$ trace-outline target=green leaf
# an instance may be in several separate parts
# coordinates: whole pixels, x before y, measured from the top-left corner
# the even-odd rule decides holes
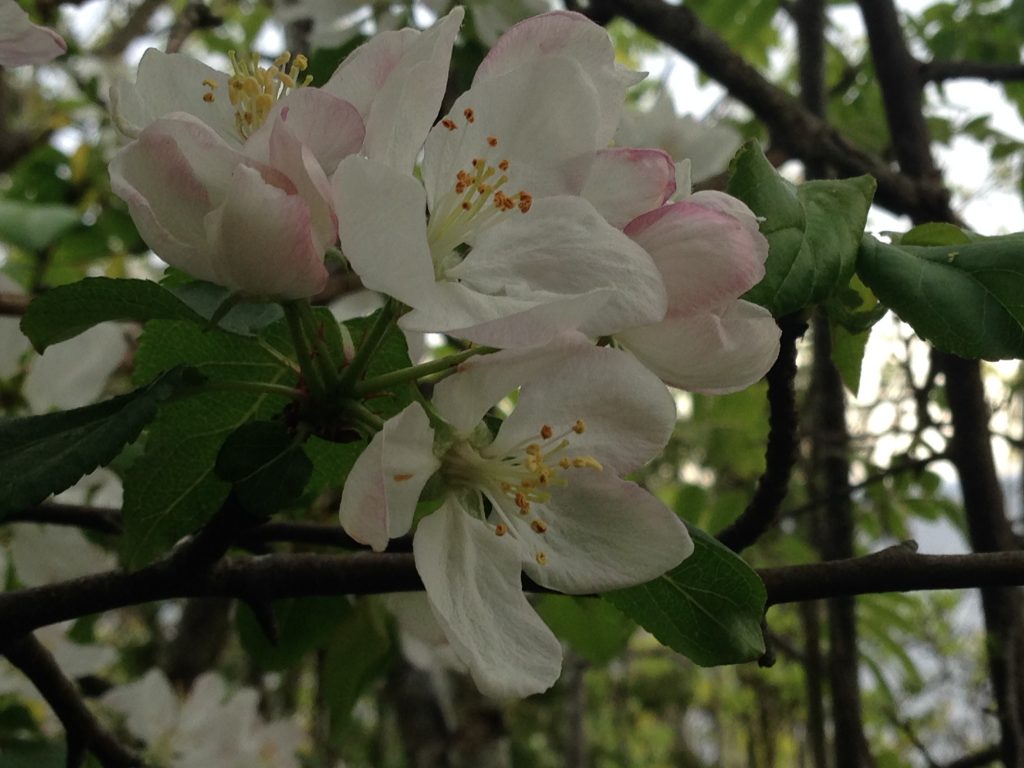
[[[200,378],[194,369],[178,368],[167,373],[141,389],[103,402],[73,410],[0,421],[0,518],[42,501],[49,495],[66,489],[91,471],[112,461],[123,448],[138,437],[144,427],[154,419],[161,403],[199,383]]]
[[[838,370],[846,388],[854,396],[858,395],[863,360],[870,332],[852,333],[841,325],[835,323],[831,328],[831,339],[832,359]]]
[[[360,695],[370,682],[383,672],[391,658],[392,646],[384,621],[376,605],[367,600],[361,600],[356,604],[355,609],[337,625],[334,640],[328,648],[323,673],[321,689],[324,694],[330,715],[330,731],[333,738],[337,739],[343,735],[350,722],[352,710]]]
[[[284,508],[300,497],[312,473],[313,465],[302,446],[282,422],[260,421],[246,423],[237,429],[225,440],[216,459],[215,470],[220,479],[232,483],[238,500],[247,511],[258,516],[268,516]]]
[[[31,203],[7,199],[0,199],[0,241],[31,251],[40,251],[52,245],[57,239],[80,221],[80,215],[76,209],[68,205]]]
[[[923,338],[941,349],[964,357],[994,360],[1024,357],[1024,235],[1017,234],[991,238],[953,246],[891,246],[865,236],[859,253],[858,274],[884,304],[891,308]]]
[[[229,435],[247,421],[271,418],[281,412],[290,401],[284,397],[259,393],[233,392],[210,392],[164,406],[148,433],[145,454],[131,466],[125,477],[122,559],[129,568],[141,566],[158,556],[181,537],[200,528],[224,502],[232,486],[217,476],[213,468],[222,445]],[[164,320],[148,322],[137,353],[135,375],[142,381],[182,361],[189,361],[211,380],[224,379],[294,385],[298,375],[278,358],[290,354],[283,322],[269,328],[264,339],[240,337],[214,330],[206,332],[191,322]]]
[[[102,322],[114,320],[143,322],[153,319],[181,319],[201,323],[205,321],[172,293],[155,282],[143,280],[94,277],[52,289],[38,296],[30,305],[21,323],[21,329],[40,353],[49,345],[72,338]]]
[[[762,220],[760,228],[770,245],[765,278],[743,297],[767,308],[776,316],[788,314],[825,300],[849,281],[855,266],[858,246],[863,233],[868,209],[874,194],[875,182],[868,176],[842,180],[812,181],[797,187],[781,177],[764,156],[756,142],[749,142],[742,147],[734,160],[728,192],[746,203]]]
[[[916,226],[900,237],[898,244],[902,246],[912,245],[916,246],[951,245],[960,245],[970,242],[971,238],[959,228],[951,224],[942,222],[934,222]]]
[[[404,335],[394,323],[384,336],[365,373],[365,378],[371,378],[412,366]],[[370,400],[365,404],[384,419],[394,416],[407,406],[412,400],[411,388],[402,386]],[[368,317],[346,321],[345,325],[351,334],[355,347],[358,349],[363,337],[381,310]]]
[[[5,768],[63,768],[67,765],[66,746],[60,741],[48,741],[21,739],[12,739],[0,745],[0,764]]]
[[[758,658],[765,650],[761,629],[761,622],[766,602],[766,592],[757,574],[736,554],[699,529],[689,528],[695,544],[695,552],[673,570],[650,582],[632,588],[606,593],[604,597],[656,637],[660,642],[703,666],[741,663]]]
[[[72,338],[101,322],[112,321],[186,320],[205,328],[215,309],[228,294],[227,290],[208,284],[190,284],[169,288],[155,282],[146,280],[94,277],[54,288],[38,296],[30,305],[21,323],[22,330],[40,352],[52,344]],[[281,313],[277,305],[239,304],[231,309],[218,323],[218,327],[233,333],[250,335],[279,318]]]
[[[283,312],[279,304],[273,303],[252,303],[238,302],[218,320],[217,326],[224,330],[242,335],[253,335],[283,317]],[[174,295],[205,320],[210,320],[225,301],[231,297],[232,291],[212,283],[190,279],[188,282],[170,284],[166,286]]]
[[[596,665],[603,665],[621,654],[636,629],[635,623],[606,601],[571,596],[548,594],[541,597],[535,606],[539,614],[558,637],[566,642],[581,656]]]
[[[325,645],[333,636],[340,622],[353,611],[346,597],[309,597],[275,601],[271,605],[277,637],[276,645],[267,638],[251,609],[243,602],[238,607],[236,620],[242,646],[258,666],[265,671],[282,671],[295,665],[309,652]]]

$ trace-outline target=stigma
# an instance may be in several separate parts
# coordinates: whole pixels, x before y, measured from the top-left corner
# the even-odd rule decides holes
[[[263,125],[276,103],[290,92],[309,85],[313,76],[303,74],[308,68],[308,59],[302,54],[294,56],[287,52],[283,53],[268,67],[264,67],[256,54],[239,58],[234,51],[230,51],[229,55],[234,73],[228,79],[228,97],[234,109],[236,130],[244,142]],[[201,84],[207,89],[202,98],[205,103],[215,103],[217,84],[214,80],[206,79]]]

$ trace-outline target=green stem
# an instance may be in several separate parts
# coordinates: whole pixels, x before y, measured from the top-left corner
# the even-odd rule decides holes
[[[344,412],[351,417],[358,424],[368,429],[374,433],[380,431],[384,425],[384,420],[370,410],[360,402],[353,400],[346,400],[343,405]]]
[[[331,350],[319,331],[319,320],[314,313],[312,305],[307,301],[299,301],[297,306],[304,330],[313,347],[313,362],[318,368],[328,391],[334,391],[339,381],[338,373],[332,362]]]
[[[340,385],[342,389],[352,387],[367,367],[372,357],[394,319],[396,312],[396,303],[390,299],[381,310],[364,336],[352,360],[342,372],[340,378]]]
[[[355,385],[352,390],[353,394],[357,396],[362,396],[385,389],[432,374],[444,371],[453,367],[476,355],[487,354],[498,351],[494,348],[485,346],[477,346],[443,358],[397,370],[383,375],[362,381]]]
[[[286,318],[301,371],[314,399],[321,402],[326,396],[326,385],[318,368],[314,365],[303,325],[300,304],[303,300],[286,302],[281,304]]]
[[[209,380],[201,386],[201,391],[240,391],[283,396],[296,400],[307,400],[309,394],[297,388],[270,383],[223,380]]]

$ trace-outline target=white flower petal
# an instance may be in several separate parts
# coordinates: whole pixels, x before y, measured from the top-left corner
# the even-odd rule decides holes
[[[115,566],[116,558],[106,551],[88,540],[80,530],[67,526],[24,524],[11,525],[13,537],[9,545],[12,563],[21,583],[27,587],[33,587],[68,580],[109,570]]]
[[[177,697],[162,671],[153,668],[137,681],[114,688],[103,695],[100,700],[104,706],[124,716],[127,730],[154,748],[173,734],[177,727],[180,709]]]
[[[228,75],[213,69],[185,54],[167,54],[152,48],[147,50],[140,61],[135,84],[120,80],[111,88],[110,96],[115,125],[133,138],[154,121],[175,112],[188,113],[214,129],[221,137],[236,147],[240,147],[242,142],[235,126],[235,112],[228,96]],[[213,103],[204,101],[204,95],[210,91],[204,85],[204,80],[217,84]]]
[[[670,156],[661,150],[650,149],[612,148],[597,151],[581,196],[590,201],[612,226],[620,229],[641,214],[659,207],[676,192],[676,168]]]
[[[491,296],[506,296],[545,303],[601,290],[613,291],[599,311],[584,323],[583,331],[590,335],[607,335],[622,329],[659,321],[666,307],[661,275],[647,252],[605,221],[592,205],[578,197],[561,196],[537,200],[526,215],[514,212],[480,233],[465,261],[448,271],[449,278],[458,280],[468,288]]]
[[[434,284],[433,266],[427,242],[424,189],[415,178],[393,170],[382,163],[359,157],[349,157],[342,162],[332,180],[334,202],[338,217],[341,247],[346,257],[367,288],[385,293],[411,305],[416,303]]]
[[[768,246],[766,239],[757,231],[754,217],[742,219],[716,209],[690,200],[670,204],[634,219],[624,231],[650,254],[661,273],[668,296],[669,312],[675,315],[699,313],[719,307],[724,302],[737,298],[763,279]]]
[[[608,347],[582,346],[570,351],[566,349],[559,358],[549,358],[543,366],[526,361],[521,365],[530,376],[524,377],[516,407],[502,425],[494,441],[485,451],[491,456],[505,455],[527,440],[538,440],[541,428],[548,424],[556,434],[568,430],[581,418],[586,423],[583,434],[570,434],[565,456],[590,455],[597,459],[609,473],[620,474],[634,470],[662,450],[669,438],[675,423],[675,403],[663,384],[629,355]]]
[[[440,382],[435,386],[432,403],[441,415],[460,434],[467,435],[475,428],[489,409],[528,380],[542,378],[562,360],[579,350],[590,348],[590,341],[575,332],[560,336],[547,345],[526,349],[512,349],[470,359],[460,365],[459,373]]]
[[[527,19],[513,27],[495,44],[478,69],[473,83],[475,87],[514,69],[560,56],[573,57],[587,72],[600,103],[597,137],[598,147],[606,146],[614,134],[620,118],[627,88],[643,79],[644,73],[631,72],[617,65],[613,46],[607,32],[581,14],[570,12],[556,11]]]
[[[720,394],[741,390],[759,380],[773,364],[778,355],[780,331],[770,312],[759,306],[742,300],[729,303],[724,311],[685,316],[670,315],[660,323],[627,331],[617,335],[616,339],[667,384],[692,391]]]
[[[567,471],[568,486],[551,488],[551,501],[534,505],[528,515],[521,515],[506,499],[502,505],[510,507],[507,516],[525,549],[524,570],[538,584],[570,594],[586,594],[633,586],[651,580],[673,568],[693,552],[693,544],[682,521],[658,499],[636,484],[622,480],[610,473],[586,469]],[[547,529],[540,534],[532,526],[542,520]]]
[[[283,123],[298,142],[310,149],[326,175],[332,175],[342,159],[359,151],[363,144],[365,131],[361,116],[353,105],[318,88],[302,88],[289,94],[276,103],[263,125],[246,141],[245,153],[264,162],[270,162],[270,137],[276,126]]]
[[[352,53],[324,86],[323,90],[352,103],[364,117],[366,128],[364,154],[402,172],[411,172],[426,135],[436,116],[445,91],[452,48],[464,15],[464,10],[458,6],[426,32],[420,33],[410,30],[381,33]]]
[[[25,11],[13,0],[0,0],[0,66],[9,67],[24,65],[37,65],[46,63],[66,52],[67,47],[63,38],[51,29],[33,24]]]
[[[266,182],[258,170],[239,164],[231,176],[230,191],[224,204],[205,218],[204,222],[211,251],[217,256],[213,265],[217,275],[216,283],[255,296],[269,296],[290,299],[310,297],[323,289],[328,277],[323,261],[324,242],[313,238],[311,211],[305,199]]]
[[[467,665],[477,686],[484,695],[499,699],[526,696],[546,690],[557,680],[561,665],[561,645],[529,604],[521,589],[520,548],[511,536],[497,537],[490,526],[469,516],[457,503],[449,499],[443,506],[419,523],[414,540],[415,562],[436,617],[460,659]]]
[[[369,545],[376,551],[383,551],[390,539],[404,535],[411,527],[417,502],[425,484],[441,464],[433,452],[434,432],[425,413],[420,405],[413,403],[385,423],[356,461],[346,481],[339,512],[341,524],[348,534],[358,541]]]
[[[443,121],[433,128],[426,140],[422,170],[430,209],[436,216],[440,200],[454,188],[459,170],[472,171],[472,160],[479,157],[495,168],[503,159],[509,162],[508,181],[503,189],[510,195],[523,189],[535,198],[552,195],[578,193],[585,180],[593,151],[603,146],[596,133],[599,116],[597,95],[587,73],[579,63],[568,57],[553,57],[527,63],[510,71],[501,73],[464,93],[458,98],[448,116],[455,128],[450,130]],[[471,109],[472,122],[464,115]]]
[[[124,360],[129,348],[124,329],[118,323],[111,322],[100,324],[67,341],[48,347],[43,354],[31,360],[22,393],[34,413],[42,413],[52,410],[68,410],[92,403],[99,399],[110,377]]]

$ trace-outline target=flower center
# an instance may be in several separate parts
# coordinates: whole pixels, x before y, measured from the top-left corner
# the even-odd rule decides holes
[[[444,473],[449,485],[484,492],[493,502],[493,521],[485,521],[493,526],[496,535],[503,536],[518,529],[498,501],[502,497],[511,501],[520,518],[529,519],[529,527],[534,533],[543,534],[549,530],[550,522],[543,519],[534,507],[550,500],[550,487],[569,485],[566,474],[571,470],[588,469],[603,471],[602,465],[591,455],[570,453],[571,436],[582,434],[586,428],[585,422],[579,418],[572,426],[557,435],[551,425],[543,425],[536,436],[524,441],[498,456],[488,456],[488,447],[478,450],[465,440],[456,442],[444,459]],[[544,550],[537,550],[536,559],[542,565],[548,561]]]
[[[487,135],[484,153],[471,161],[471,168],[457,170],[452,186],[435,204],[428,226],[428,237],[437,279],[443,279],[446,269],[456,265],[461,259],[456,252],[459,247],[472,240],[475,233],[491,224],[506,212],[517,210],[523,214],[528,213],[532,205],[532,195],[523,189],[509,195],[507,188],[510,160],[497,156],[494,151],[499,145],[499,137]],[[440,122],[449,131],[459,130],[459,125],[450,116]],[[462,111],[468,125],[475,122],[475,113],[470,107]]]
[[[252,53],[246,58],[238,58],[233,50],[229,54],[234,74],[228,79],[228,95],[235,112],[235,127],[244,141],[262,126],[274,105],[289,92],[308,85],[313,80],[311,75],[301,75],[309,67],[307,58],[300,54],[293,58],[289,52],[282,53],[269,67],[263,67],[257,55]],[[217,83],[207,78],[202,85],[208,89],[203,96],[204,102],[211,103],[216,100]]]

